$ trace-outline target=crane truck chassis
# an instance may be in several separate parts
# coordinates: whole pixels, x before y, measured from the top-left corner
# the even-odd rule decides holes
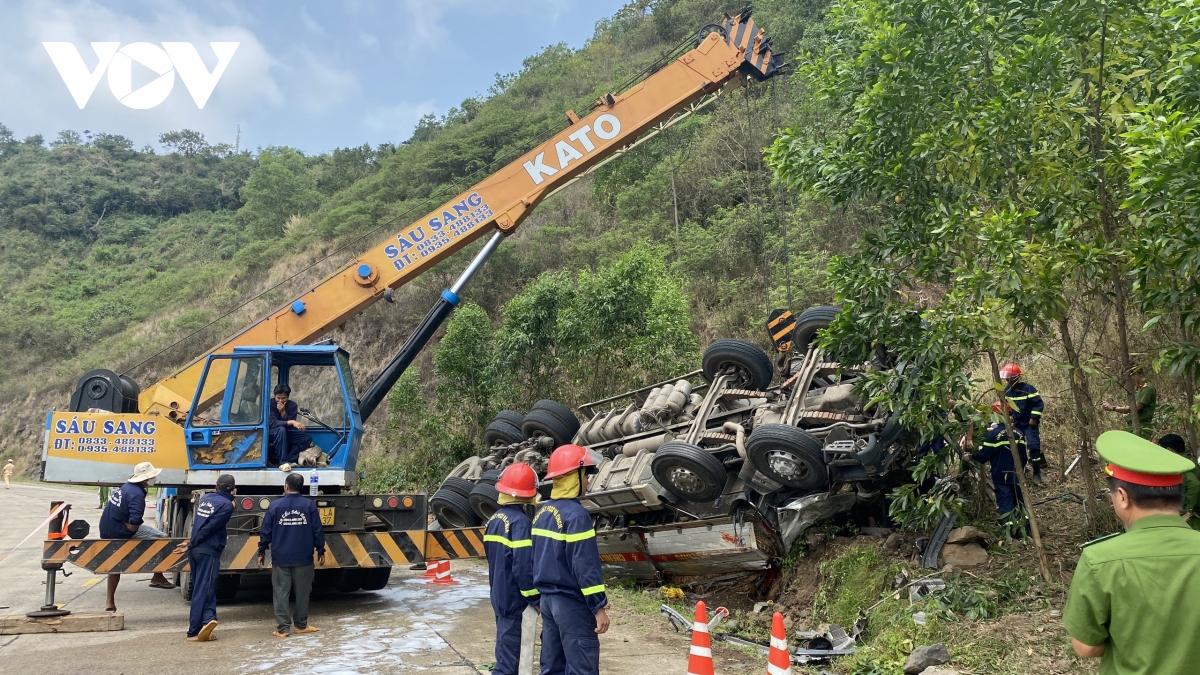
[[[315,458],[300,470],[316,474],[322,519],[334,551],[325,567],[344,571],[345,587],[386,584],[386,573],[362,574],[403,561],[482,555],[471,527],[441,534],[426,524],[423,495],[354,495],[364,423],[457,304],[462,289],[495,248],[548,196],[711,102],[732,86],[768,79],[781,71],[784,63],[748,9],[698,30],[691,48],[655,63],[647,76],[622,92],[603,95],[584,116],[567,111],[568,127],[343,267],[337,272],[144,390],[130,376],[99,368],[82,376],[66,410],[47,414],[40,479],[47,482],[108,486],[124,483],[138,462],[148,461],[163,469],[154,485],[176,491],[162,506],[171,541],[79,540],[66,527],[46,541],[43,567],[51,571],[68,562],[98,573],[178,570],[187,593],[186,572],[167,551],[174,541],[188,535],[197,492],[210,489],[219,473],[233,474],[238,484],[237,512],[229,528],[230,545],[221,567],[226,580],[248,571],[255,528],[270,501],[281,495],[285,472],[269,465],[268,398],[275,385],[289,384],[310,426]],[[325,335],[490,231],[493,235],[456,283],[446,291],[374,381],[358,396],[346,351],[329,341],[319,342]]]

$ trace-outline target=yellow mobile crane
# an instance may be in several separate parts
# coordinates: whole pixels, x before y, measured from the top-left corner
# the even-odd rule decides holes
[[[606,94],[583,116],[567,111],[568,127],[357,258],[321,282],[205,352],[178,371],[142,391],[131,378],[104,369],[90,371],[79,382],[68,409],[47,414],[41,479],[49,482],[116,486],[127,480],[134,465],[146,460],[163,469],[155,484],[180,490],[164,507],[172,537],[188,537],[194,490],[209,488],[221,472],[235,475],[239,493],[222,570],[233,574],[250,569],[261,514],[281,490],[286,473],[269,467],[268,393],[281,383],[304,395],[314,445],[328,457],[328,466],[312,470],[331,552],[326,566],[351,572],[345,587],[381,588],[393,563],[482,554],[477,532],[427,532],[425,495],[352,495],[343,489],[353,486],[364,424],[415,356],[453,310],[465,285],[507,234],[511,234],[540,202],[581,176],[714,100],[729,85],[773,77],[783,64],[748,9],[702,28],[691,42],[659,62],[649,75],[618,93]],[[347,352],[333,344],[313,344],[376,302],[489,232],[492,236],[360,398],[356,393]],[[55,540],[47,541],[43,567],[55,569],[68,560],[98,573],[180,570],[185,561],[170,553],[173,541],[73,543],[61,540],[68,535],[64,516]]]

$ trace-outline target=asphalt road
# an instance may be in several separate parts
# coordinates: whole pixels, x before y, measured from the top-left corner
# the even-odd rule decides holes
[[[148,575],[125,575],[117,594],[117,604],[126,619],[123,631],[92,633],[0,636],[0,673],[79,673],[89,675],[116,673],[153,673],[157,675],[208,673],[400,673],[420,671],[434,675],[487,673],[493,660],[495,623],[488,599],[486,564],[482,561],[456,561],[452,567],[455,586],[427,585],[417,572],[397,568],[383,591],[342,595],[333,590],[313,593],[309,622],[320,629],[320,633],[279,639],[272,636],[274,621],[268,585],[244,582],[235,601],[218,604],[217,642],[192,644],[184,641],[189,607],[177,590],[150,589]],[[45,527],[36,527],[48,514],[51,499],[72,502],[71,519],[84,518],[92,524],[92,538],[98,535],[97,491],[17,482],[10,491],[0,487],[0,555],[7,555],[0,564],[0,615],[21,615],[44,604],[45,576],[39,565]],[[686,634],[675,634],[660,617],[637,614],[619,606],[610,611],[614,625],[602,639],[601,671],[609,675],[629,675],[651,672],[681,672],[686,669],[689,642]],[[105,598],[105,578],[68,565],[72,575],[56,585],[56,602],[75,612],[103,613]],[[721,669],[757,668],[735,651],[714,647]],[[38,533],[13,550],[35,527]]]

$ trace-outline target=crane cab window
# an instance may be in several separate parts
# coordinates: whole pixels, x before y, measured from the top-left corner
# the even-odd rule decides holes
[[[190,418],[192,426],[249,425],[256,426],[261,425],[265,418],[263,387],[264,359],[260,357],[241,358],[218,358],[211,361],[205,375],[197,408]]]
[[[337,367],[332,363],[318,365],[294,364],[287,368],[287,382],[291,389],[290,399],[296,402],[305,418],[334,429],[341,429],[348,425],[344,391]],[[278,382],[277,370],[275,381]]]

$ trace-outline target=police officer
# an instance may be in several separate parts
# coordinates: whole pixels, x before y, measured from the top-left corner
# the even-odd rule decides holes
[[[190,617],[187,640],[193,642],[201,642],[213,640],[212,634],[218,623],[216,615],[216,586],[220,568],[220,559],[227,542],[226,528],[234,510],[233,499],[236,489],[234,476],[222,473],[216,480],[216,491],[205,494],[200,500],[196,508],[190,539],[177,547],[175,553],[186,553],[188,557],[192,582]]]
[[[285,479],[283,497],[272,502],[263,516],[257,558],[259,567],[265,566],[265,552],[270,547],[272,554],[272,581],[274,609],[278,626],[273,636],[286,639],[294,624],[294,633],[300,634],[317,632],[317,628],[308,623],[309,600],[315,571],[313,560],[315,551],[317,564],[325,565],[325,540],[318,508],[313,500],[300,494],[305,480],[299,473],[290,473]],[[289,612],[289,597],[293,592],[297,600],[294,615]]]
[[[1081,658],[1102,658],[1100,673],[1126,675],[1181,675],[1195,673],[1200,663],[1200,612],[1200,583],[1200,533],[1190,529],[1179,514],[1182,497],[1182,474],[1195,467],[1193,462],[1126,431],[1110,431],[1100,435],[1096,444],[1099,455],[1108,463],[1106,469],[1114,511],[1125,527],[1126,533],[1085,545],[1075,571],[1063,617],[1064,626],[1072,638],[1072,647]]]
[[[532,526],[534,585],[539,593],[542,621],[541,675],[599,675],[599,635],[607,631],[610,622],[606,611],[608,603],[591,516],[577,499],[586,491],[588,474],[597,472],[596,462],[585,448],[575,445],[564,445],[555,450],[550,457],[546,478],[554,480],[551,498],[536,513]]]
[[[517,675],[520,655],[522,615],[527,607],[538,608],[539,594],[533,583],[533,553],[531,535],[531,520],[524,507],[532,504],[537,490],[537,478],[533,469],[524,463],[514,463],[505,470],[496,484],[500,507],[487,523],[484,541],[489,570],[490,596],[497,623],[494,675]]]
[[[988,429],[980,448],[970,458],[981,463],[990,463],[990,468],[1000,520],[1009,532],[1020,538],[1022,530],[1028,533],[1030,526],[1027,519],[1022,516],[1019,507],[1023,498],[1018,481],[1005,425],[999,419],[995,419]],[[1017,446],[1023,469],[1027,461],[1026,441],[1014,425]],[[1001,402],[996,401],[991,409],[996,416],[1005,415]]]
[[[1034,484],[1042,484],[1041,472],[1046,462],[1040,446],[1040,424],[1044,407],[1044,403],[1036,387],[1023,380],[1023,372],[1017,363],[1007,363],[1000,369],[1000,375],[1006,386],[1005,395],[1014,411],[1013,424],[1024,438],[1032,464]]]

